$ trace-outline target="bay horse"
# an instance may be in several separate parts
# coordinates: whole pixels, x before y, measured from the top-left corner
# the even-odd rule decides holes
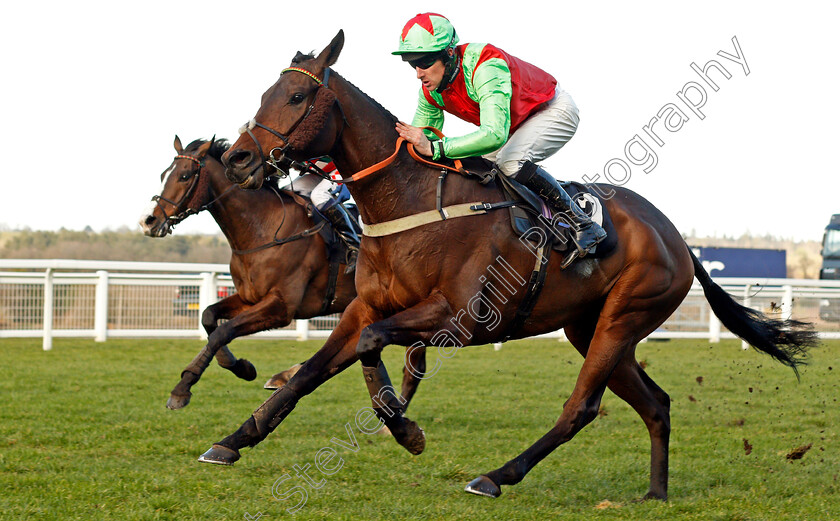
[[[672,223],[646,199],[624,187],[596,186],[602,194],[612,189],[613,197],[602,199],[618,240],[611,252],[577,260],[566,269],[559,268],[562,261],[556,254],[548,263],[544,288],[526,321],[511,331],[530,276],[541,261],[512,229],[507,212],[481,210],[506,197],[493,183],[485,185],[457,175],[448,180],[442,195],[443,211],[467,203],[475,216],[430,220],[409,229],[381,235],[368,233],[372,225],[393,226],[399,219],[436,214],[439,168],[418,163],[403,146],[384,162],[398,142],[394,116],[332,69],[345,42],[341,30],[318,56],[298,54],[263,96],[261,106],[243,134],[223,156],[228,178],[246,188],[258,188],[268,172],[266,162],[276,164],[326,154],[333,158],[358,205],[366,230],[357,261],[356,296],[324,345],[283,388],[276,391],[234,433],[215,444],[198,459],[204,462],[230,465],[240,458],[240,448],[257,445],[284,420],[300,399],[359,359],[375,412],[401,445],[416,455],[425,447],[424,431],[404,415],[404,406],[392,387],[379,353],[386,345],[437,346],[441,356],[451,356],[462,346],[490,343],[505,338],[523,338],[564,328],[567,337],[584,358],[580,373],[555,425],[533,445],[500,467],[479,476],[467,485],[465,491],[494,498],[501,494],[501,486],[517,484],[539,462],[596,418],[602,396],[607,387],[633,407],[648,428],[651,443],[650,486],[645,498],[667,499],[670,398],[644,371],[635,358],[636,345],[658,327],[680,306],[696,275],[715,314],[729,330],[795,371],[817,338],[806,322],[773,320],[740,305],[711,280]]]
[[[236,358],[226,344],[239,337],[288,325],[291,321],[342,312],[356,295],[353,275],[346,274],[343,266],[335,267],[334,289],[330,290],[330,262],[324,240],[315,230],[318,226],[310,216],[303,200],[287,191],[266,185],[259,191],[244,191],[226,179],[220,157],[231,145],[225,140],[196,140],[184,148],[176,135],[174,145],[177,155],[168,169],[161,174],[161,193],[153,198],[154,204],[148,213],[139,222],[146,236],[165,237],[182,220],[205,209],[210,213],[227,239],[232,251],[229,269],[237,292],[204,309],[201,322],[208,335],[207,344],[184,370],[167,403],[169,409],[181,409],[190,403],[192,386],[198,381],[214,356],[221,367],[228,369],[241,379],[251,381],[256,378],[256,370],[249,360]],[[415,350],[411,354],[411,362],[416,371],[406,372],[403,391],[410,397],[414,394],[425,366],[425,353]],[[298,368],[299,364],[270,378],[264,386],[268,389],[275,389],[285,384]]]

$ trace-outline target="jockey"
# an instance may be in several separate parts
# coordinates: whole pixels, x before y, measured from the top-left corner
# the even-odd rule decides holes
[[[341,203],[350,199],[350,193],[345,184],[333,184],[330,180],[321,178],[311,190],[310,199],[316,208],[330,223],[335,231],[347,246],[349,251],[346,272],[350,273],[354,270],[360,240],[352,223],[352,219]],[[306,161],[315,166],[328,175],[335,181],[342,178],[332,160],[328,156],[317,158]],[[314,177],[314,174],[306,174]]]
[[[570,95],[561,89],[550,74],[489,44],[458,44],[459,39],[450,21],[439,14],[423,13],[409,20],[402,30],[398,50],[391,54],[399,55],[412,67],[421,83],[418,106],[411,126],[398,121],[396,128],[401,137],[413,144],[418,152],[437,160],[443,158],[455,159],[480,155],[494,162],[496,170],[518,181],[541,196],[557,214],[562,214],[574,230],[578,256],[583,257],[605,238],[606,233],[575,204],[556,179],[535,163],[553,155],[569,141],[575,132],[579,121],[578,109]],[[464,136],[439,138],[419,127],[430,126],[441,130],[445,111],[480,127],[474,132]]]

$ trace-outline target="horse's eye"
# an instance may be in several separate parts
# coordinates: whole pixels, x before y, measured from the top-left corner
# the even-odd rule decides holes
[[[299,104],[303,102],[305,98],[303,94],[301,93],[297,93],[292,96],[292,97],[290,101],[291,104]]]

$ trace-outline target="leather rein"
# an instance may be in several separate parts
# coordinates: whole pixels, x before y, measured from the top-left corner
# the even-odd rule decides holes
[[[334,180],[322,170],[312,163],[294,161],[285,154],[294,148],[291,142],[292,134],[311,114],[316,105],[317,93],[306,112],[292,127],[286,135],[252,119],[240,129],[240,133],[247,133],[254,142],[260,155],[262,168],[266,169],[266,178],[276,174],[267,170],[270,165],[283,177],[290,175],[286,169],[291,167],[301,172],[312,173],[336,184],[357,182],[384,169],[396,160],[403,144],[407,144],[409,155],[418,162],[441,171],[438,183],[436,209],[393,221],[366,225],[363,233],[367,236],[381,236],[396,233],[434,222],[451,218],[482,214],[488,211],[514,205],[513,201],[506,201],[502,203],[484,203],[479,201],[446,207],[442,207],[442,185],[447,173],[454,172],[467,176],[471,174],[458,159],[454,159],[454,167],[428,160],[417,153],[414,146],[401,137],[397,139],[394,153],[384,160],[347,177]],[[283,141],[283,146],[275,147],[270,150],[267,159],[259,142],[252,130],[256,127],[262,128]],[[316,91],[322,88],[329,90],[328,82],[331,69],[325,68],[323,81],[311,72],[299,67],[290,67],[282,70],[281,75],[287,72],[296,72],[306,75],[317,83]],[[343,123],[339,136],[347,124],[341,105],[333,93],[334,102],[342,113]],[[424,130],[430,130],[440,138],[445,136],[435,127],[424,127]],[[275,157],[276,151],[280,151],[280,157]]]
[[[454,160],[454,167],[434,162],[424,158],[417,153],[413,145],[401,137],[397,139],[394,153],[386,159],[348,177],[343,177],[338,180],[331,179],[329,175],[315,165],[310,163],[294,161],[286,156],[286,152],[293,148],[290,142],[292,134],[311,114],[315,106],[314,98],[306,112],[292,127],[286,135],[253,119],[240,128],[240,133],[247,133],[253,141],[259,153],[263,167],[271,166],[283,177],[288,175],[287,168],[292,167],[301,172],[311,173],[335,183],[349,183],[358,181],[383,169],[392,163],[397,157],[402,144],[407,142],[407,149],[412,158],[421,163],[439,170],[446,170],[463,174],[470,173],[463,168],[460,160]],[[260,128],[270,133],[282,141],[283,145],[271,149],[266,156],[259,141],[253,132],[253,128]],[[330,89],[328,84],[331,71],[330,67],[324,70],[324,80],[320,79],[311,72],[299,67],[290,67],[282,70],[281,75],[287,72],[296,72],[306,75],[318,84],[318,88]],[[423,127],[433,132],[440,138],[444,137],[440,131],[433,127]],[[343,123],[342,131],[347,124],[340,102],[335,101],[342,113]],[[268,177],[275,175],[275,172],[266,171]],[[275,155],[276,151],[280,153],[279,157]]]

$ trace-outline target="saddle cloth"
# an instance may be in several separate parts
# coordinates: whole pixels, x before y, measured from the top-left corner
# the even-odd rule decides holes
[[[328,219],[321,215],[311,201],[311,194],[316,185],[323,179],[311,174],[302,175],[281,189],[296,194],[306,201],[305,208],[316,226],[324,221],[325,225],[318,231],[326,243],[330,262],[337,261],[344,263],[349,256],[349,247],[334,230]],[[358,209],[354,203],[335,203],[341,204],[347,212],[358,237],[362,234]],[[350,245],[358,250],[359,245],[357,241]]]
[[[480,181],[491,186],[495,185],[503,194],[506,200],[515,201],[517,204],[509,208],[511,227],[519,236],[535,242],[539,236],[528,232],[537,227],[546,230],[553,217],[550,209],[542,199],[532,191],[512,178],[501,175],[492,175],[492,163],[482,158],[467,158],[461,160],[465,169],[469,172],[468,176],[478,177]],[[617,235],[603,198],[595,191],[580,183],[568,181],[559,183],[573,200],[592,220],[606,231],[607,236],[589,256],[596,257],[604,257],[613,250],[617,242]],[[548,235],[553,237],[552,249],[559,252],[564,252],[575,246],[570,236],[574,232],[561,220]]]

